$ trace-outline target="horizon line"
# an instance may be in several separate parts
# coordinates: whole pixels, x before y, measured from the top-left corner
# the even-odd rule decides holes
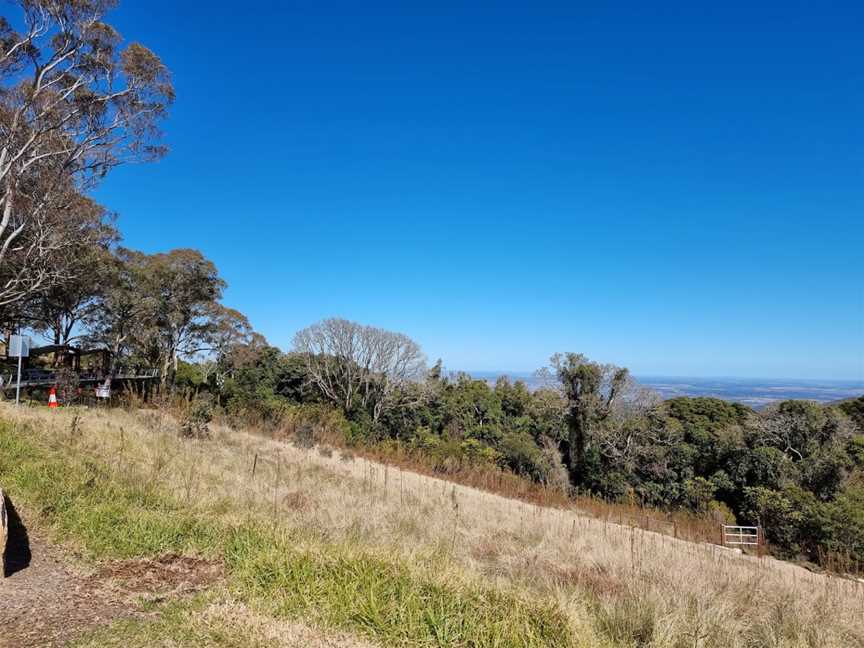
[[[848,383],[856,387],[864,387],[864,378],[828,378],[806,377],[747,376],[725,375],[698,375],[631,372],[634,378],[657,379],[687,379],[710,380],[779,381],[814,382]],[[537,370],[486,370],[474,369],[470,370],[460,369],[446,370],[450,373],[464,372],[470,375],[481,374],[494,374],[498,376],[533,376]]]

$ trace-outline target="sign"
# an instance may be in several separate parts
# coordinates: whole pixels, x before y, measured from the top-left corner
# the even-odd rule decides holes
[[[22,358],[29,357],[30,341],[28,337],[19,335],[12,335],[10,338],[8,357]]]
[[[107,399],[111,397],[111,393],[110,380],[106,380],[102,385],[97,385],[96,390],[96,397],[98,398]]]
[[[20,404],[20,392],[21,384],[22,362],[24,357],[29,357],[30,343],[30,339],[19,334],[10,336],[10,340],[7,352],[7,357],[14,357],[18,359],[17,368],[16,399],[16,406]]]

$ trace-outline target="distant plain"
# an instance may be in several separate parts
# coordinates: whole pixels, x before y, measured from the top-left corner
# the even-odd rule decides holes
[[[833,402],[864,395],[864,381],[846,381],[791,379],[766,379],[723,377],[709,377],[635,376],[639,383],[656,391],[665,399],[680,397],[712,397],[741,403],[758,410],[772,403],[790,399],[800,399],[821,402]],[[523,380],[532,390],[543,386],[543,380],[531,372],[514,372],[470,371],[471,376],[494,384],[498,376],[507,376],[513,380]]]

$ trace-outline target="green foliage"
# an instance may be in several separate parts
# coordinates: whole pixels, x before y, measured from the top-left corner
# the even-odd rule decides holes
[[[819,548],[825,546],[829,526],[828,509],[810,492],[795,486],[789,486],[780,491],[775,491],[761,487],[745,489],[746,516],[764,526],[767,539],[781,556],[792,558],[801,557],[816,560],[819,556]]]
[[[186,409],[181,420],[181,433],[187,437],[199,439],[205,438],[209,436],[209,431],[208,424],[213,420],[213,405],[210,399],[207,397],[198,396],[186,405]]]
[[[702,477],[697,477],[686,480],[683,485],[683,493],[687,504],[690,509],[697,512],[703,513],[707,512],[714,499],[716,488],[715,484],[708,480]]]
[[[630,383],[628,370],[612,365],[603,365],[589,360],[581,354],[569,353],[552,356],[552,362],[567,401],[566,419],[568,430],[567,444],[570,471],[574,479],[583,483],[592,483],[594,471],[589,461],[593,443],[612,413],[613,405],[623,398]]]
[[[841,446],[834,446],[805,460],[801,468],[801,485],[816,495],[820,500],[827,501],[834,499],[848,478],[853,465],[853,460]]]
[[[548,471],[542,451],[527,432],[520,430],[515,430],[504,433],[500,445],[504,461],[508,467],[517,474],[528,476],[541,481]]]
[[[440,405],[441,425],[449,436],[475,439],[480,442],[493,446],[500,444],[503,433],[502,424],[504,417],[500,395],[484,381],[473,379],[464,373],[457,378],[455,384],[444,389]]]
[[[859,434],[849,440],[847,448],[847,453],[855,466],[859,469],[864,468],[864,434]]]
[[[828,506],[828,513],[830,527],[828,535],[828,548],[836,554],[848,556],[859,562],[864,558],[864,479],[860,475],[856,481],[847,485],[846,489]]]
[[[184,392],[197,392],[207,387],[207,376],[203,365],[179,360],[177,370],[175,377],[175,384],[177,388]]]
[[[214,385],[220,402],[231,417],[259,424],[279,424],[291,405],[302,403],[315,403],[319,401],[317,393],[308,386],[302,359],[293,354],[284,354],[277,348],[265,345],[259,347],[251,346],[234,349],[220,360],[218,370],[220,384]]]
[[[864,396],[858,397],[860,398],[845,401],[839,404],[839,408],[855,423],[861,433],[864,434]]]
[[[753,448],[744,448],[730,456],[732,465],[730,467],[739,484],[745,484],[753,486],[762,486],[775,489],[779,489],[789,484],[797,482],[799,470],[789,456],[775,447],[757,446]]]
[[[584,485],[612,499],[626,499],[634,494],[645,504],[667,508],[680,508],[726,520],[733,519],[765,526],[767,538],[778,555],[834,564],[841,555],[853,561],[864,561],[861,543],[855,540],[862,527],[862,510],[859,486],[864,479],[864,437],[855,434],[847,418],[835,407],[791,400],[757,413],[740,405],[709,398],[680,398],[665,402],[646,417],[628,417],[603,433],[612,437],[606,452],[586,453]]]
[[[694,398],[677,398],[666,401],[663,407],[668,416],[680,422],[690,438],[710,439],[732,426],[743,425],[752,414],[752,410],[740,404],[714,398],[702,397]]]

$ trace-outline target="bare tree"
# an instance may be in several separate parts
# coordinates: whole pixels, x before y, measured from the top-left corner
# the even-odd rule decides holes
[[[175,97],[167,69],[153,53],[135,42],[122,49],[120,34],[101,19],[116,4],[116,0],[17,0],[23,28],[17,32],[8,19],[0,16],[0,277],[0,306],[14,304],[64,278],[53,273],[50,258],[65,246],[76,246],[76,240],[58,236],[57,228],[71,198],[91,187],[113,167],[126,161],[155,159],[164,154],[157,125]]]
[[[294,339],[294,349],[303,355],[310,378],[324,395],[348,412],[358,406],[368,410],[376,423],[404,386],[423,377],[426,371],[426,359],[418,344],[405,335],[337,318],[326,319],[298,332]]]

